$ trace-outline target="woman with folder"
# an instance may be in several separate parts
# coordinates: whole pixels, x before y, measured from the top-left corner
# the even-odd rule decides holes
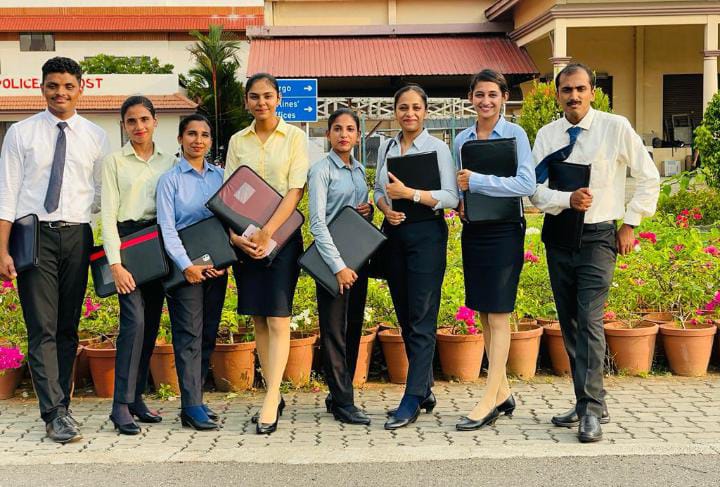
[[[178,235],[178,231],[213,215],[204,204],[221,187],[223,180],[223,169],[206,162],[205,157],[212,144],[210,123],[203,115],[194,114],[181,119],[178,140],[181,152],[178,164],[160,178],[157,191],[158,222],[161,228],[165,248],[174,265],[182,270],[187,283],[167,292],[167,297],[172,331],[175,359],[181,394],[181,424],[199,430],[213,430],[219,428],[216,422],[219,416],[203,403],[202,389],[209,367],[210,356],[213,351],[225,297],[227,278],[226,270],[218,270],[210,265],[191,261]]]
[[[501,414],[511,416],[515,408],[515,401],[506,378],[506,366],[511,338],[509,319],[514,309],[519,279],[524,259],[525,221],[519,214],[515,221],[492,221],[474,224],[465,220],[464,208],[461,200],[460,212],[464,222],[461,239],[466,299],[466,306],[480,313],[486,350],[489,362],[487,383],[484,395],[469,414],[456,425],[458,430],[475,430],[494,423]],[[487,68],[472,78],[468,96],[477,113],[477,122],[456,136],[454,147],[458,164],[457,183],[461,191],[496,197],[522,197],[532,195],[535,189],[534,165],[529,142],[525,131],[518,125],[505,121],[502,108],[509,97],[509,87],[503,75]],[[517,171],[514,177],[501,177],[469,171],[461,165],[462,146],[469,140],[515,139]]]
[[[436,336],[436,324],[445,269],[448,232],[442,209],[456,207],[458,203],[455,169],[450,150],[444,142],[430,135],[423,125],[427,112],[427,95],[419,85],[407,85],[394,94],[395,117],[401,128],[399,134],[379,147],[374,197],[377,206],[385,216],[383,228],[388,238],[385,248],[387,263],[387,279],[408,356],[409,368],[405,392],[398,408],[391,410],[385,428],[391,430],[406,426],[416,420],[421,408],[429,412],[435,407],[436,401],[431,389],[433,378],[432,366]],[[437,161],[440,183],[439,189],[429,191],[409,187],[389,171],[387,165],[387,158],[416,154],[431,151]],[[406,220],[406,214],[392,208],[401,200],[408,200],[411,205],[419,205],[430,210],[430,217],[419,221]],[[418,168],[418,173],[430,172],[436,168]]]
[[[290,343],[290,320],[293,298],[300,271],[297,261],[303,249],[302,236],[299,231],[289,239],[267,267],[262,260],[272,249],[272,235],[294,212],[303,195],[309,166],[307,140],[303,131],[285,122],[275,113],[280,101],[279,87],[274,77],[264,72],[250,76],[245,85],[245,104],[254,119],[250,126],[233,135],[230,139],[226,163],[226,177],[230,176],[241,165],[247,165],[283,196],[282,202],[263,228],[251,235],[231,235],[231,242],[246,255],[236,267],[235,275],[238,297],[237,313],[253,317],[258,354],[266,389],[266,395],[260,412],[252,418],[258,434],[272,434],[275,430],[285,405],[280,393],[281,380],[288,358]]]
[[[160,176],[175,164],[175,156],[159,148],[152,139],[158,123],[153,105],[149,99],[141,96],[132,96],[125,100],[120,109],[121,125],[130,140],[123,148],[107,156],[102,165],[101,213],[104,248],[119,297],[120,313],[120,324],[116,347],[114,399],[110,419],[121,434],[136,435],[141,431],[134,418],[144,423],[158,423],[163,418],[148,408],[142,399],[147,383],[150,359],[155,345],[164,299],[164,291],[159,279],[138,286],[130,272],[124,267],[120,256],[121,238],[147,227],[156,224],[156,187]]]
[[[335,275],[340,291],[339,297],[332,296],[319,282],[316,287],[323,356],[323,366],[330,393],[326,401],[327,410],[332,413],[335,419],[343,423],[369,425],[371,419],[361,410],[354,405],[353,390],[353,381],[363,323],[368,281],[367,269],[353,269],[347,266],[340,255],[326,225],[347,206],[352,206],[368,220],[372,215],[372,206],[368,204],[368,193],[364,166],[352,156],[352,152],[358,141],[359,131],[359,119],[355,113],[347,109],[339,109],[329,116],[326,135],[332,147],[329,155],[311,166],[308,178],[310,229],[315,239],[315,244],[322,258]]]

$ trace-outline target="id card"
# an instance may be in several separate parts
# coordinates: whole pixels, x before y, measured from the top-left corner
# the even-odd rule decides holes
[[[260,230],[259,228],[252,224],[250,224],[243,233],[242,237],[249,240],[252,236]],[[277,242],[273,239],[270,239],[270,241],[263,257],[268,257],[277,246]]]

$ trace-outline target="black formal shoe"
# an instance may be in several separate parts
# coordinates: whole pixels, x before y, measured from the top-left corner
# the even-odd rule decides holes
[[[78,430],[72,422],[67,416],[63,415],[64,416],[58,416],[50,422],[46,424],[46,432],[48,437],[55,442],[63,444],[78,440],[82,438],[82,436]]]
[[[591,414],[587,414],[581,418],[578,430],[578,438],[580,442],[585,443],[596,442],[602,440],[602,432],[600,424],[600,420],[598,417]]]
[[[552,417],[551,421],[554,425],[562,427],[576,427],[580,423],[580,419],[578,416],[575,407],[563,413]],[[602,416],[600,419],[600,424],[607,424],[610,422],[610,418],[609,413],[606,406],[604,404],[603,409]]]
[[[456,423],[456,429],[459,431],[472,431],[477,430],[486,426],[490,426],[494,424],[500,415],[501,413],[497,407],[492,410],[484,417],[479,420],[474,420],[468,417],[463,417],[460,422]]]
[[[281,415],[282,408],[285,405],[281,402],[278,406],[276,414],[276,420],[272,423],[263,423],[259,422],[259,417],[256,426],[256,434],[270,434],[274,433],[277,429],[279,418]]]
[[[286,405],[283,397],[281,395],[281,398],[278,409],[279,411],[279,415],[282,416],[282,413]],[[257,424],[259,419],[259,415],[260,413],[258,410],[251,418],[251,422],[255,424]]]
[[[389,430],[393,430],[401,428],[406,426],[416,421],[420,413],[420,407],[418,407],[414,413],[410,418],[406,418],[402,419],[398,418],[394,415],[390,416],[384,425],[384,429]]]
[[[158,423],[162,421],[162,416],[153,413],[149,411],[143,412],[141,413],[136,411],[129,407],[129,412],[138,419],[141,423]]]
[[[498,413],[504,414],[512,418],[514,411],[516,408],[516,402],[513,395],[511,393],[506,400],[502,403],[496,406],[496,409],[500,412]]]
[[[68,409],[66,415],[66,416],[76,428],[80,428],[78,427],[82,426],[82,423],[80,422],[72,416],[72,410],[70,409]]]
[[[361,410],[354,406],[349,407],[349,408],[332,405],[331,407],[331,411],[335,419],[343,423],[359,425],[368,425],[371,423],[371,419]]]
[[[332,412],[333,404],[333,399],[331,394],[328,394],[328,396],[326,396],[325,401],[326,410],[329,414],[330,413]]]
[[[116,431],[117,429],[119,433],[125,435],[137,435],[141,433],[141,429],[135,422],[131,422],[126,424],[120,424],[114,419],[111,414],[109,417],[113,424]]]
[[[220,418],[219,414],[217,413],[208,406],[204,405],[202,406],[206,413],[209,418],[213,421],[218,421]]]
[[[189,415],[182,411],[181,410],[180,417],[182,426],[186,426],[191,427],[196,430],[201,431],[218,430],[219,426],[214,422],[209,420],[207,421],[200,421],[193,418]]]
[[[432,390],[427,397],[420,403],[419,408],[425,410],[427,414],[431,413],[436,406],[437,402],[436,398]],[[386,415],[389,417],[394,416],[397,411],[397,407],[387,411]]]

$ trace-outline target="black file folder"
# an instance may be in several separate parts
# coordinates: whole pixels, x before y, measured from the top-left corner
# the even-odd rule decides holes
[[[38,265],[39,227],[38,215],[30,214],[17,219],[12,225],[9,243],[9,252],[13,260],[15,269],[18,274],[26,270],[36,267]]]
[[[190,259],[194,264],[211,265],[217,269],[224,269],[233,264],[238,259],[230,242],[229,234],[219,219],[213,216],[195,223],[178,231],[179,237]],[[168,291],[187,282],[182,271],[172,260],[170,274],[163,281],[163,287]]]
[[[581,245],[585,213],[569,208],[556,215],[545,214],[542,231],[542,241],[547,245],[573,249],[579,249]],[[548,185],[550,189],[567,192],[572,192],[580,188],[589,187],[591,165],[578,164],[565,162],[550,162],[548,168]]]
[[[350,206],[346,206],[328,225],[328,229],[335,245],[341,257],[347,266],[357,272],[365,264],[387,238],[382,232]],[[314,241],[298,260],[298,264],[331,294],[335,296],[339,296],[339,287],[335,275],[322,257]]]
[[[407,186],[415,189],[432,191],[441,189],[441,184],[437,154],[434,150],[429,152],[415,153],[397,157],[387,157],[387,170]],[[409,223],[432,219],[442,216],[442,210],[434,210],[428,206],[405,199],[392,200],[392,210],[404,213],[406,217],[405,223]]]
[[[248,166],[240,166],[208,201],[205,206],[239,235],[243,235],[250,226],[261,228],[268,222],[280,204],[283,198],[279,193]],[[272,236],[275,246],[264,259],[268,265],[285,244],[300,228],[304,222],[304,216],[296,209],[285,222]]]
[[[137,286],[165,276],[170,272],[160,232],[158,225],[152,225],[121,238],[120,252],[122,265],[131,273]],[[105,251],[102,246],[95,246],[90,257],[90,264],[94,287],[97,295],[101,297],[109,297],[117,292]]]
[[[476,173],[501,177],[513,177],[517,175],[518,162],[517,160],[516,141],[513,137],[488,140],[474,140],[466,142],[461,149],[462,167]],[[522,220],[523,216],[522,197],[497,197],[465,191],[464,196],[465,218],[472,223],[479,223],[503,221],[508,222],[518,222]]]

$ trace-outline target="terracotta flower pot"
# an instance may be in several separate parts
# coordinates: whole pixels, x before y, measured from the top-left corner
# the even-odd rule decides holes
[[[632,375],[637,375],[650,372],[652,366],[655,349],[656,337],[660,328],[655,322],[643,321],[633,328],[629,328],[623,322],[613,322],[604,325],[606,340],[613,361],[617,369]]]
[[[300,333],[292,333],[290,343],[290,350],[287,364],[283,375],[283,379],[291,382],[296,387],[305,385],[309,383],[312,367],[314,352],[314,347],[318,337],[317,335],[308,335]]]
[[[543,328],[531,322],[522,323],[518,325],[518,332],[511,332],[511,341],[507,367],[508,372],[522,379],[528,379],[535,376]]]
[[[78,347],[80,351],[77,357],[75,365],[74,380],[77,387],[82,387],[90,384],[92,379],[90,374],[89,363],[85,347],[98,340],[96,339],[81,339]]]
[[[180,391],[175,362],[174,350],[172,344],[160,343],[156,343],[153,353],[150,359],[150,371],[155,389],[158,390],[162,384],[169,385],[175,394],[179,395]]]
[[[710,324],[686,325],[685,329],[674,323],[660,324],[660,333],[671,371],[676,375],[685,376],[703,376],[707,373],[714,337],[717,331],[717,326]]]
[[[23,378],[25,366],[24,363],[21,367],[13,369],[6,369],[0,372],[0,400],[8,399],[13,397],[18,386]]]
[[[108,398],[113,397],[114,391],[115,360],[116,356],[116,350],[111,342],[103,342],[89,345],[85,350],[88,358],[91,375],[96,395],[99,397]]]
[[[377,334],[375,330],[373,330],[361,336],[355,372],[353,379],[353,387],[362,387],[367,381],[371,360],[373,347]]]
[[[452,334],[452,328],[442,328],[437,330],[437,343],[442,371],[447,378],[468,381],[476,380],[479,376],[484,352],[484,338],[482,334],[468,335],[458,335]]]
[[[562,332],[558,321],[551,321],[543,327],[543,333],[542,340],[545,344],[546,349],[549,357],[553,373],[559,376],[571,375],[571,371],[570,360],[564,344]]]
[[[380,331],[378,335],[386,362],[388,367],[388,372],[391,383],[402,384],[406,383],[409,364],[406,354],[403,339],[399,329],[388,329]]]
[[[675,321],[674,315],[670,312],[650,312],[652,313],[643,314],[641,318],[645,321],[648,321],[659,325],[665,323],[670,323]]]
[[[251,389],[254,382],[255,372],[255,352],[256,344],[254,341],[229,344],[223,343],[217,343],[214,351],[210,358],[213,376],[216,389],[223,392],[232,392]]]

